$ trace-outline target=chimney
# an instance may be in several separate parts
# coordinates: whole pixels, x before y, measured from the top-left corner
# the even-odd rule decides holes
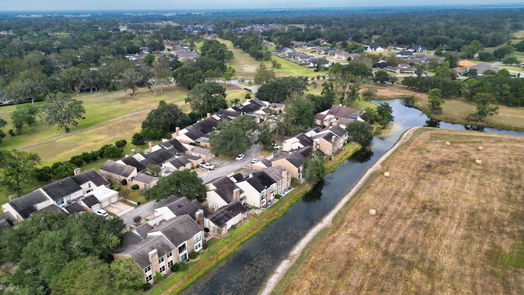
[[[150,263],[157,263],[158,261],[158,251],[155,249],[151,251],[148,254],[148,255]]]
[[[132,155],[136,153],[135,149],[131,149],[131,153]]]
[[[152,142],[148,142],[148,148],[147,152],[150,153],[152,152]]]
[[[176,127],[175,132],[175,137],[178,137],[179,136],[180,128],[181,127]]]
[[[195,213],[195,217],[196,221],[200,226],[202,229],[204,226],[204,211],[201,209],[200,209]]]
[[[235,188],[233,191],[233,200],[237,200],[236,201],[240,200],[240,190],[239,188]]]
[[[211,117],[211,114],[209,113],[207,113],[207,118]]]
[[[75,176],[76,175],[77,175],[81,173],[81,169],[80,168],[76,168],[73,170]]]

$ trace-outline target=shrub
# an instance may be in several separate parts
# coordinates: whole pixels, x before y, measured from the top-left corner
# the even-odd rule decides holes
[[[277,199],[279,199],[283,197],[279,194],[276,194],[274,197]]]
[[[180,262],[173,264],[171,267],[171,271],[174,272],[178,272],[187,270],[188,266],[187,264],[182,262]]]
[[[136,216],[133,218],[133,222],[136,224],[139,224],[141,222],[142,218],[141,216]]]
[[[166,132],[163,131],[158,129],[152,128],[146,128],[142,130],[141,134],[143,135],[144,139],[150,139],[157,140],[162,138],[165,137],[166,133]]]
[[[84,160],[82,156],[80,155],[76,155],[78,156],[74,156],[70,158],[69,162],[70,162],[77,166],[77,167],[81,167],[84,163]]]
[[[117,158],[121,156],[122,154],[122,150],[117,147],[113,145],[104,145],[100,150],[101,154],[103,158]]]
[[[53,170],[52,168],[48,166],[45,166],[40,168],[35,169],[34,173],[35,177],[38,181],[45,182],[52,180]]]
[[[122,185],[127,185],[128,184],[127,179],[126,180],[125,178],[121,180],[120,183]]]
[[[125,139],[121,139],[121,140],[116,141],[114,145],[118,148],[122,149],[125,145],[126,147],[127,141]]]
[[[52,171],[53,178],[58,179],[64,178],[70,176],[72,176],[75,168],[78,168],[73,164],[69,162],[57,162],[52,165],[53,173]]]
[[[135,184],[134,183],[131,187],[132,190],[138,190],[140,188],[139,185]]]
[[[144,283],[142,286],[142,290],[145,291],[146,291],[150,289],[151,289],[152,285],[149,283]]]
[[[144,136],[140,133],[135,133],[132,137],[132,144],[136,146],[141,146],[145,144],[145,140]]]
[[[203,249],[207,249],[208,247],[209,246],[207,241],[204,241],[203,244]]]
[[[118,192],[119,190],[120,192],[121,188],[119,185],[112,185],[111,188],[112,189]]]
[[[192,252],[189,254],[189,258],[192,259],[193,259],[197,258],[199,253],[197,252]]]
[[[157,282],[159,282],[163,280],[164,279],[164,275],[162,274],[163,273],[157,272],[154,277],[154,281]]]

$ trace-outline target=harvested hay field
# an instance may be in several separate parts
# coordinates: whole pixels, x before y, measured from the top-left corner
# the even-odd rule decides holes
[[[402,146],[382,165],[383,169],[372,177],[354,200],[347,205],[335,219],[334,226],[320,233],[304,252],[273,292],[279,294],[524,294],[524,138],[462,131],[420,129],[413,138]],[[370,215],[369,209],[376,209],[376,216]],[[389,177],[383,175],[387,170]]]

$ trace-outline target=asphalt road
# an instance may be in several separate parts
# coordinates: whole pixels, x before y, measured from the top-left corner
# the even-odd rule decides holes
[[[252,160],[257,157],[262,148],[260,145],[257,144],[250,147],[244,154],[245,155],[243,159],[239,161],[235,161],[225,166],[217,168],[211,171],[205,175],[201,177],[204,183],[210,182],[220,177],[225,176],[235,171],[250,165]]]

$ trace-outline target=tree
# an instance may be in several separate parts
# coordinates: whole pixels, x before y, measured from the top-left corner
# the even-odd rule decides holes
[[[303,96],[298,95],[289,99],[286,110],[285,116],[289,121],[293,125],[302,128],[307,128],[312,126],[314,122],[315,106],[312,101],[307,98]]]
[[[160,130],[164,133],[172,132],[178,127],[182,128],[189,125],[193,123],[189,116],[182,112],[182,111],[176,104],[172,103],[167,103],[164,101],[160,101],[158,107],[154,109],[149,112],[146,118],[142,123],[142,129],[152,128],[158,130]]]
[[[188,98],[186,98],[186,102],[189,102],[194,112],[202,116],[206,115],[208,113],[213,113],[223,108],[227,108],[227,103],[225,99],[226,95],[226,91],[224,87],[218,83],[210,82],[200,84],[196,85],[190,92]]]
[[[228,122],[222,122],[218,125],[218,129],[211,134],[209,139],[211,147],[211,151],[215,154],[220,155],[235,156],[246,151],[251,144],[251,140],[248,131],[239,124],[234,123],[235,119],[234,121]]]
[[[113,278],[114,288],[121,290],[138,290],[142,287],[143,283],[142,284],[143,275],[141,270],[135,262],[131,259],[124,259],[122,260],[117,260],[111,263],[110,266]]]
[[[156,58],[154,54],[148,54],[146,55],[145,55],[143,60],[146,65],[151,66],[152,66],[155,61]]]
[[[201,201],[205,200],[205,194],[206,190],[201,178],[197,175],[195,171],[187,170],[179,170],[181,171],[176,171],[167,176],[161,178],[156,185],[144,191],[144,194],[148,200],[160,200],[173,195],[181,197],[186,197],[189,199],[197,199]]]
[[[307,87],[307,80],[302,77],[282,77],[280,78],[276,78],[264,84],[258,89],[257,94],[257,98],[274,103],[279,103],[284,101],[292,96],[292,95],[303,94]]]
[[[233,59],[233,53],[227,49],[226,45],[216,40],[206,39],[203,43],[201,49],[201,56],[208,57],[217,60],[223,63]]]
[[[53,294],[72,295],[110,295],[114,293],[115,288],[110,268],[108,264],[95,257],[90,256],[71,261],[57,274],[53,278],[50,284],[50,288]],[[124,294],[123,289],[118,291]]]
[[[0,128],[3,128],[7,125],[7,123],[4,119],[0,118]],[[4,132],[0,129],[0,143],[2,143],[3,138],[6,136]]]
[[[262,85],[270,81],[276,77],[276,76],[273,70],[268,68],[264,63],[261,63],[259,67],[257,68],[255,78],[254,80],[256,85]]]
[[[519,62],[519,60],[514,56],[507,55],[505,58],[504,56],[503,63],[509,65],[518,64]]]
[[[224,80],[229,82],[230,81],[234,78],[236,74],[236,70],[231,66],[227,66],[226,70],[224,71],[223,76]]]
[[[450,69],[450,65],[448,61],[445,61],[445,62],[438,66],[437,67],[435,70],[435,76],[439,78],[448,79],[454,79],[455,77],[455,73]]]
[[[349,135],[352,140],[362,145],[363,146],[367,146],[371,144],[373,137],[373,129],[371,125],[369,123],[360,121],[354,121],[348,124],[347,123],[346,131],[347,129]]]
[[[120,139],[122,140],[118,140],[115,142],[115,146],[118,148],[122,149],[127,145],[127,141],[124,139]]]
[[[368,87],[362,94],[362,96],[367,100],[371,100],[376,98],[377,93],[377,89],[372,87]]]
[[[442,97],[442,93],[440,89],[435,88],[433,89],[432,89],[428,92],[428,96],[429,100],[428,107],[432,113],[437,114],[441,114],[442,112],[442,105],[444,101]]]
[[[393,119],[392,110],[391,106],[387,103],[381,103],[377,108],[377,114],[378,118],[377,122],[383,126],[387,126]]]
[[[498,59],[500,60],[504,58],[505,56],[510,54],[513,52],[514,48],[510,45],[505,45],[498,48],[493,51],[493,55]]]
[[[135,133],[132,138],[132,144],[136,146],[141,146],[145,144],[145,140],[144,136],[140,133]]]
[[[126,89],[131,89],[132,91],[132,96],[134,96],[139,85],[144,82],[145,76],[143,72],[139,70],[134,68],[132,68],[125,70],[122,74],[122,82],[124,85]]]
[[[40,161],[39,155],[21,151],[13,150],[11,151],[0,151],[0,168],[2,172],[0,175],[0,183],[9,190],[19,195],[20,195],[25,185],[31,182],[31,177]]]
[[[37,107],[34,105],[25,104],[27,105],[21,105],[17,106],[13,112],[11,113],[11,117],[12,123],[16,130],[17,134],[22,134],[22,129],[24,124],[30,125],[34,125],[39,111]]]
[[[340,99],[340,102],[348,106],[353,106],[359,95],[361,80],[372,76],[371,69],[361,62],[350,62],[349,66],[343,66],[337,63],[330,67],[329,73],[332,84],[333,82],[334,89]]]
[[[68,95],[63,93],[55,93],[47,96],[44,105],[42,109],[45,116],[45,121],[50,125],[56,125],[67,133],[70,129],[71,126],[77,126],[78,124],[77,120],[84,119],[85,110],[81,101],[72,98]]]
[[[498,112],[498,106],[493,105],[495,100],[492,94],[486,93],[479,93],[475,95],[474,100],[476,104],[476,112],[468,115],[468,120],[477,121],[483,121],[486,117],[496,115]]]
[[[158,60],[154,63],[153,68],[153,73],[154,85],[156,86],[160,86],[160,92],[163,93],[163,86],[169,84],[172,75],[172,71],[170,67],[170,63],[169,58],[163,55],[158,58]]]
[[[258,136],[257,140],[257,144],[258,144],[262,145],[265,150],[271,150],[272,148],[273,141],[270,128],[268,124],[265,124],[260,127]]]
[[[309,158],[305,160],[304,165],[304,170],[303,175],[306,180],[312,182],[316,182],[323,178],[325,174],[324,160],[321,153],[315,150]]]
[[[384,84],[387,82],[391,82],[391,76],[384,70],[378,70],[374,75],[374,79],[373,77],[374,82]]]

